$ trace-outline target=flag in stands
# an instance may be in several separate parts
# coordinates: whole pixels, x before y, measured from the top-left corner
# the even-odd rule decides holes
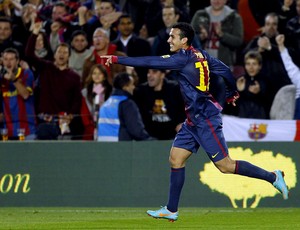
[[[225,138],[228,141],[282,141],[300,141],[300,121],[294,120],[272,120],[252,119],[248,119],[240,118],[232,116],[224,115],[223,118],[223,130]]]

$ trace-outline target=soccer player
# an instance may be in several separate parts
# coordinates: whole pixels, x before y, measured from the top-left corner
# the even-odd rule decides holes
[[[227,84],[226,101],[234,106],[239,96],[236,90],[235,80],[229,68],[219,60],[210,56],[203,50],[197,50],[191,46],[191,42],[194,36],[194,31],[190,25],[186,23],[178,23],[173,25],[169,35],[168,41],[171,51],[176,53],[170,56],[133,57],[105,56],[107,65],[115,63],[131,66],[142,66],[157,69],[167,69],[176,70],[182,94],[185,104],[187,118],[176,136],[171,149],[169,160],[171,168],[169,198],[167,205],[158,210],[154,211],[148,210],[147,214],[156,218],[163,218],[173,221],[178,220],[178,205],[182,188],[185,180],[185,166],[186,162],[193,152],[195,154],[201,145],[211,160],[222,173],[229,173],[241,175],[264,180],[273,184],[283,195],[283,199],[288,199],[288,189],[283,178],[283,171],[277,170],[270,172],[244,161],[234,160],[230,158],[222,130],[221,106],[217,103],[209,92],[209,77],[222,76]]]

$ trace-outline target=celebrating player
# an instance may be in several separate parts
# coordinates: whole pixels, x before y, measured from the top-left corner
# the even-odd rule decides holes
[[[170,45],[170,51],[175,52],[174,55],[143,57],[135,57],[101,56],[107,58],[106,65],[115,63],[137,67],[146,67],[154,69],[168,69],[177,71],[178,80],[184,101],[187,118],[176,136],[171,149],[169,159],[171,169],[169,195],[169,199],[167,205],[156,211],[147,211],[148,215],[157,218],[163,218],[173,221],[178,220],[178,205],[182,188],[184,184],[185,176],[185,163],[192,153],[196,153],[200,145],[205,150],[208,156],[218,169],[223,173],[241,175],[264,180],[273,184],[283,195],[283,199],[288,199],[288,189],[283,178],[283,171],[277,170],[270,172],[244,161],[230,159],[228,148],[223,135],[222,128],[221,107],[212,96],[209,92],[209,81],[210,77],[223,77],[227,86],[226,101],[234,106],[239,96],[236,90],[236,86],[234,78],[229,68],[219,60],[210,56],[203,50],[197,50],[191,46],[195,32],[189,24],[180,22],[173,25],[167,41]]]

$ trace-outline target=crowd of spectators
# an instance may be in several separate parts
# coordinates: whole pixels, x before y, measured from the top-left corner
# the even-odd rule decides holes
[[[97,128],[107,126],[107,120],[99,120],[99,113],[108,114],[106,110],[112,106],[107,100],[118,104],[123,112],[121,119],[122,132],[126,134],[125,140],[157,139],[161,140],[173,139],[184,119],[184,108],[177,83],[172,78],[176,72],[135,68],[114,64],[108,67],[104,65],[106,59],[100,55],[136,56],[163,55],[171,54],[167,41],[170,28],[175,22],[182,21],[191,23],[196,33],[192,46],[204,49],[211,55],[219,59],[229,66],[237,80],[237,88],[241,95],[236,108],[229,108],[225,102],[226,90],[221,78],[215,76],[211,77],[210,92],[224,109],[223,113],[245,118],[253,118],[270,119],[270,111],[277,93],[284,86],[294,84],[298,91],[295,99],[296,111],[293,119],[299,119],[299,92],[300,42],[300,0],[207,0],[203,1],[189,0],[147,0],[142,1],[104,0],[5,0],[0,2],[0,84],[0,128],[7,129],[10,140],[18,139],[18,130],[24,129],[26,139],[47,140],[67,139],[78,140],[104,140],[106,134]],[[127,76],[129,82],[113,81],[117,76]],[[131,93],[124,89],[131,84],[134,79],[135,90]],[[107,109],[101,112],[101,107],[105,104]],[[113,140],[124,140],[118,137]],[[118,98],[122,93],[122,100]],[[286,60],[291,60],[287,65]]]

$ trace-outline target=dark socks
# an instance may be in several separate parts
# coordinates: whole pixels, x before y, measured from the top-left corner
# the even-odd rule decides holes
[[[265,180],[271,183],[275,182],[276,176],[274,173],[270,172],[269,172],[261,168],[251,164],[249,162],[243,161],[236,161],[235,175],[236,174],[237,174],[254,178]]]
[[[178,205],[182,188],[184,184],[185,176],[185,167],[177,169],[171,168],[170,181],[169,196],[169,200],[167,206],[168,210],[172,212],[177,212],[178,208]]]

